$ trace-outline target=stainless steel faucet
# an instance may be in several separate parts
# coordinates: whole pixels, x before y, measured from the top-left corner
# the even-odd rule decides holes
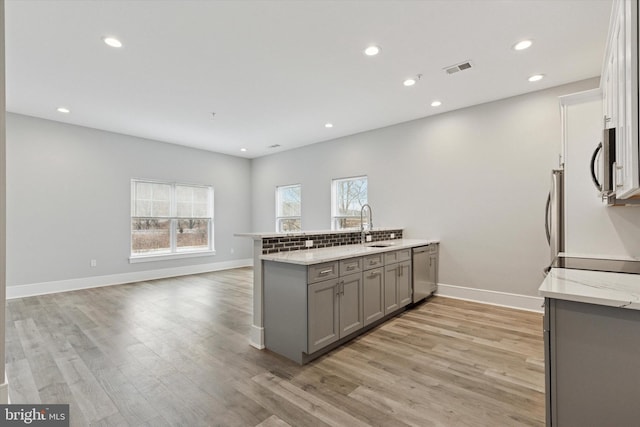
[[[366,234],[364,226],[364,212],[366,208],[368,211],[368,229],[369,233],[371,231],[373,227],[372,220],[372,210],[370,205],[368,204],[364,204],[361,209],[361,244],[364,244],[366,240],[365,237]]]

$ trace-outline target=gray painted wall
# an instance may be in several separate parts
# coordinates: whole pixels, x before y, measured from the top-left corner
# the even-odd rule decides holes
[[[236,238],[233,233],[250,230],[251,161],[245,159],[72,125],[9,113],[7,117],[7,286],[186,266],[252,258],[252,247],[249,239]],[[214,185],[215,256],[134,264],[129,264],[130,244],[130,178],[144,178]],[[97,267],[90,268],[90,259],[97,259]]]
[[[296,183],[302,184],[302,218],[303,230],[325,229],[330,227],[330,184],[332,178],[362,175],[369,176],[369,201],[373,209],[374,227],[405,226],[405,238],[441,238],[440,283],[534,296],[542,279],[542,269],[550,262],[544,231],[544,208],[552,168],[557,166],[557,157],[560,151],[561,129],[558,96],[598,87],[598,78],[468,108],[330,141],[253,160],[252,192],[253,232],[272,231],[275,225],[275,186]]]

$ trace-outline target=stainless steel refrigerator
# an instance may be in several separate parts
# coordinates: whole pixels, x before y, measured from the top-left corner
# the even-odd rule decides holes
[[[551,183],[546,205],[545,220],[545,228],[547,240],[550,248],[550,262],[545,271],[548,272],[559,254],[565,250],[564,213],[564,170],[560,169],[553,169],[551,175]]]

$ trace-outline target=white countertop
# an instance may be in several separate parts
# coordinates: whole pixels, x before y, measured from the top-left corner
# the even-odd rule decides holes
[[[267,261],[272,261],[303,265],[309,265],[355,257],[396,250],[428,245],[428,244],[439,243],[439,240],[405,239],[390,240],[366,243],[365,245],[359,244],[338,246],[327,248],[300,250],[261,255],[260,259]],[[383,247],[374,247],[368,246],[375,244],[388,244],[391,246]]]
[[[300,237],[314,235],[331,234],[354,233],[359,233],[361,229],[346,229],[342,230],[313,230],[296,232],[280,233],[275,232],[241,233],[234,233],[234,236],[239,237],[247,237],[255,239],[283,237]],[[404,227],[374,227],[371,231],[376,232],[381,231],[404,230]]]
[[[539,294],[544,297],[616,307],[640,310],[640,275],[632,274],[558,268],[553,268],[542,283],[539,289]]]

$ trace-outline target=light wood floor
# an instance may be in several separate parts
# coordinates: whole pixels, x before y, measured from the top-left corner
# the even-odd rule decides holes
[[[542,426],[544,418],[544,394],[542,318],[537,314],[436,297],[304,367],[269,352],[257,350],[247,345],[251,320],[252,269],[242,269],[12,300],[7,301],[7,369],[12,403],[70,403],[72,426],[327,426],[519,426]]]

